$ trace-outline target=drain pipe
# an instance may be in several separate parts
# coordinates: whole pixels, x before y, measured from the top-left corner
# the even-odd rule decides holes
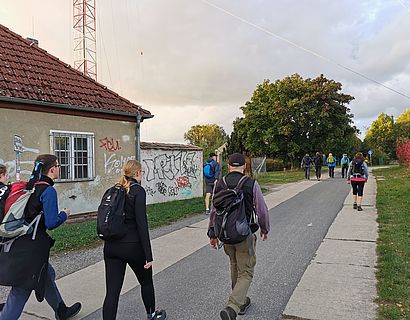
[[[137,162],[138,161],[141,162],[141,156],[140,137],[140,126],[142,118],[141,114],[138,112],[136,116],[136,120],[135,135],[135,143],[136,153],[135,153]]]

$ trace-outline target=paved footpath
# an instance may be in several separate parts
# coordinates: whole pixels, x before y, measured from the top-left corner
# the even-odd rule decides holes
[[[352,208],[353,202],[351,196],[347,197],[343,207],[328,232],[314,258],[304,274],[285,310],[283,319],[293,319],[356,320],[376,319],[377,305],[373,302],[377,295],[376,288],[376,241],[378,237],[378,230],[376,205],[376,180],[372,175],[365,187],[363,207],[364,211],[360,212]]]
[[[289,185],[265,196],[270,212],[272,228],[268,242],[258,241],[258,259],[254,281],[250,291],[252,306],[244,319],[281,319],[283,311],[288,319],[367,319],[374,310],[374,305],[366,304],[374,292],[373,278],[362,288],[354,279],[364,274],[362,270],[352,273],[350,267],[373,269],[376,260],[366,261],[367,257],[374,255],[374,238],[377,234],[377,226],[372,235],[367,231],[367,224],[375,221],[367,218],[373,208],[367,205],[361,214],[348,209],[351,205],[346,197],[351,189],[342,179],[335,178],[319,182],[311,180]],[[155,284],[157,303],[160,307],[166,308],[170,319],[219,319],[219,311],[223,306],[229,292],[229,281],[228,260],[222,250],[216,251],[209,248],[206,233],[208,220],[198,222],[153,239]],[[67,303],[83,301],[83,311],[74,319],[101,319],[101,308],[105,292],[103,262],[101,261],[59,279],[57,283]],[[132,274],[128,272],[123,288],[117,319],[144,319],[144,312],[137,282]],[[54,319],[53,313],[46,303],[38,303],[32,296],[21,319]],[[353,301],[344,301],[346,308],[337,313],[338,317],[321,316],[320,311],[333,310],[337,304],[333,299],[340,292],[347,291],[351,288],[349,297]],[[364,302],[359,308],[367,308],[364,313],[365,317],[348,317],[354,309],[348,303],[361,304],[352,295]],[[335,267],[333,273],[327,269],[317,272],[311,267],[323,265]],[[374,198],[369,197],[371,182],[366,190],[367,204],[372,205]],[[348,254],[341,249],[350,250],[345,244],[361,244]],[[347,257],[361,259],[360,263],[342,260]],[[349,237],[344,233],[345,226],[353,232]],[[318,307],[316,313],[311,313],[312,305]],[[354,283],[355,287],[339,285],[344,284]],[[332,244],[340,240],[335,249]],[[373,248],[366,247],[369,242]],[[332,223],[339,212],[336,222]],[[312,260],[317,250],[318,255]],[[343,279],[339,278],[342,271]]]

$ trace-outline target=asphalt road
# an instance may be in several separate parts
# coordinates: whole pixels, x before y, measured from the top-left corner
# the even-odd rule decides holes
[[[276,207],[270,210],[271,231],[268,240],[263,242],[258,239],[257,254],[257,264],[254,279],[249,294],[252,300],[252,304],[245,318],[250,320],[257,319],[275,320],[280,319],[283,311],[294,290],[337,214],[343,206],[343,202],[350,190],[344,179],[337,178],[326,180],[316,184]],[[157,301],[158,306],[167,310],[168,319],[192,320],[197,319],[207,320],[219,319],[219,312],[224,306],[230,291],[230,284],[229,261],[223,250],[215,251],[209,247],[205,247],[154,276]],[[145,312],[138,287],[121,296],[117,319],[145,319]],[[83,319],[101,319],[101,309]]]

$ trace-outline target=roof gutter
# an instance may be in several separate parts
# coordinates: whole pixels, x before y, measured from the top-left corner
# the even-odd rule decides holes
[[[61,109],[81,111],[86,111],[90,112],[107,114],[118,115],[122,116],[135,117],[138,115],[141,117],[141,123],[145,119],[149,119],[155,116],[150,114],[149,115],[145,115],[139,111],[135,113],[124,112],[111,110],[104,110],[88,107],[82,107],[71,105],[55,103],[43,101],[32,100],[12,97],[0,96],[0,101],[25,104],[37,105],[49,107],[53,107]]]

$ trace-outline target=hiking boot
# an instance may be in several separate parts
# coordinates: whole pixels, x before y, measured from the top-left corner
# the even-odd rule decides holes
[[[72,317],[73,317],[79,313],[81,309],[81,303],[78,302],[72,305],[73,306],[67,307],[64,303],[60,303],[58,307],[58,309],[55,315],[57,320],[66,320]]]
[[[239,315],[244,315],[249,308],[251,304],[251,301],[249,297],[246,297],[246,299],[244,305],[242,305],[238,314]]]
[[[363,211],[362,207],[360,206],[362,205],[358,205],[357,208],[358,211]]]
[[[206,209],[205,212],[206,215],[210,215],[210,209]]]
[[[166,311],[164,310],[156,310],[154,314],[150,317],[149,315],[147,319],[150,320],[165,320],[167,318],[166,315]]]
[[[353,209],[358,209],[357,203],[353,203]]]
[[[236,320],[237,316],[236,312],[230,307],[226,307],[220,312],[220,316],[222,320]]]

